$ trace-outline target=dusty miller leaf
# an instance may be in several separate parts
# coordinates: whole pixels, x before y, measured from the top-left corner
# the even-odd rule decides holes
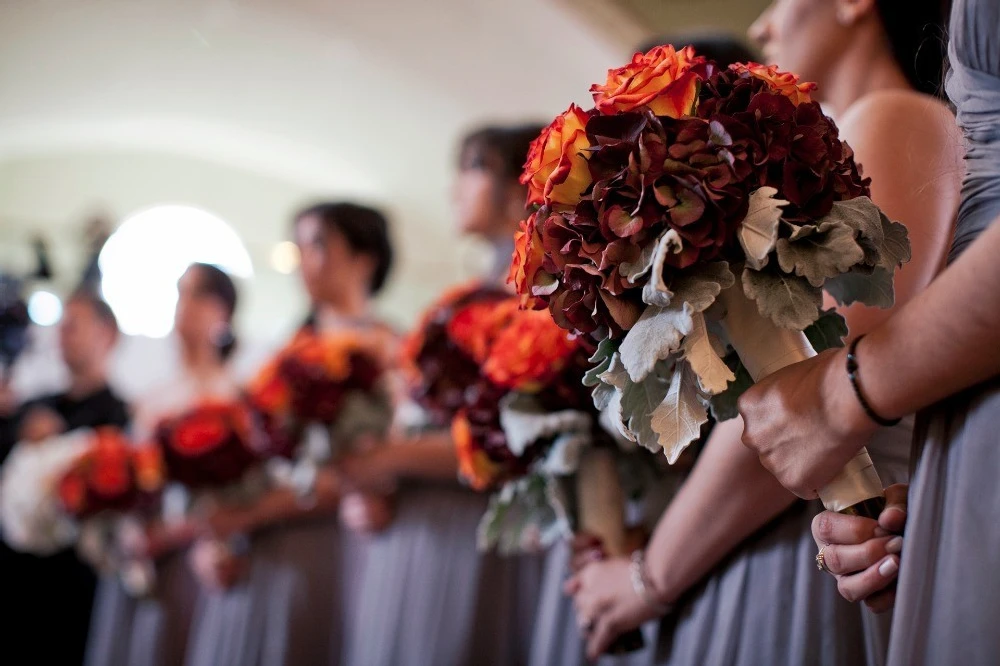
[[[679,253],[682,249],[682,242],[676,231],[670,229],[661,236],[657,241],[650,270],[651,270],[650,279],[644,287],[642,297],[645,304],[663,307],[669,306],[674,295],[663,280],[664,263],[668,253]]]
[[[621,394],[622,419],[625,423],[629,432],[637,443],[653,452],[657,452],[662,449],[660,439],[653,428],[652,419],[654,413],[669,391],[673,365],[661,363],[640,382],[628,382]]]
[[[599,343],[594,353],[588,360],[592,366],[585,374],[583,380],[584,385],[590,387],[596,387],[600,382],[600,375],[606,371],[610,366],[612,357],[616,349],[615,343],[609,338],[604,338]]]
[[[880,255],[878,266],[891,271],[910,260],[912,255],[907,228],[903,224],[892,221],[880,212],[880,218],[883,230],[883,242],[880,248]]]
[[[817,353],[833,348],[844,347],[844,339],[848,333],[847,321],[835,309],[822,310],[819,318],[804,331],[811,345]]]
[[[658,437],[659,445],[664,451],[670,464],[674,464],[688,446],[699,439],[702,425],[707,421],[708,415],[697,389],[695,376],[687,365],[682,362],[676,365],[671,377],[668,390],[664,398],[651,415],[651,427]]]
[[[629,284],[634,284],[643,277],[648,274],[653,265],[654,257],[660,241],[652,241],[642,248],[639,257],[633,262],[624,262],[619,265],[619,273],[628,280]]]
[[[678,303],[668,308],[649,306],[625,337],[619,349],[620,358],[632,382],[641,382],[649,375],[657,361],[665,359],[680,348],[684,336],[690,332],[693,324],[691,306],[686,303]]]
[[[789,201],[773,198],[778,193],[776,188],[764,186],[750,194],[748,212],[738,230],[738,238],[745,253],[747,264],[755,270],[760,270],[768,263],[768,256],[775,246],[783,206],[787,205]]]
[[[692,331],[685,337],[682,345],[685,359],[696,376],[702,390],[712,395],[724,392],[729,382],[734,380],[735,376],[713,347],[706,325],[705,317],[701,313],[696,313],[693,318]]]
[[[804,277],[815,287],[821,287],[827,279],[842,274],[864,260],[864,252],[855,239],[856,231],[845,224],[824,222],[817,228],[817,232],[794,242],[784,238],[777,241],[776,247],[779,266],[782,271]]]
[[[571,534],[565,515],[554,504],[548,488],[549,481],[537,474],[507,484],[490,498],[488,509],[480,521],[477,532],[477,542],[480,550],[496,549],[499,553],[506,555],[527,552],[536,552]]]
[[[822,299],[822,291],[812,286],[803,278],[766,270],[761,272],[745,269],[742,276],[742,283],[745,295],[756,302],[760,313],[769,318],[780,327],[792,330],[804,330],[818,318]]]
[[[735,278],[727,262],[712,262],[695,266],[676,276],[671,285],[674,301],[679,303],[684,302],[690,305],[693,312],[703,312],[714,303],[716,298],[723,290],[732,286],[735,282]]]
[[[719,422],[728,420],[738,416],[737,402],[740,396],[755,383],[737,354],[733,352],[727,356],[725,362],[734,374],[734,380],[729,383],[726,391],[712,397],[710,405],[713,418]]]
[[[589,414],[575,410],[565,410],[554,412],[545,411],[532,396],[512,392],[502,398],[499,405],[500,421],[508,447],[514,455],[519,456],[533,443],[563,434],[571,433],[582,437],[590,434],[593,423]]]
[[[827,281],[823,288],[842,305],[848,305],[857,302],[874,307],[887,308],[892,306],[894,302],[893,276],[886,268],[878,267],[870,273],[854,270]]]

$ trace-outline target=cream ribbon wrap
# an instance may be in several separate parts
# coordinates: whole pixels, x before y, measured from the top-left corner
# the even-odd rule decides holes
[[[718,300],[727,312],[722,322],[731,343],[752,378],[755,382],[785,367],[817,355],[804,333],[781,328],[759,313],[756,304],[744,295],[741,286],[737,285],[722,292]],[[883,487],[867,450],[863,447],[837,476],[817,492],[825,508],[831,511],[841,511],[868,499],[883,496]]]

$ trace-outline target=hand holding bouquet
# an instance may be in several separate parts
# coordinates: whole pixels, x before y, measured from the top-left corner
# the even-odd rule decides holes
[[[517,235],[513,279],[524,305],[548,308],[559,325],[598,344],[586,379],[598,408],[610,411],[622,435],[650,449],[664,451],[671,462],[697,437],[711,407],[720,419],[735,416],[735,398],[754,380],[840,342],[847,329],[838,314],[821,310],[824,290],[843,304],[892,305],[892,271],[911,256],[905,226],[889,221],[868,197],[868,185],[832,120],[810,98],[812,86],[774,68],[748,63],[719,70],[688,48],[678,51],[667,45],[635,56],[629,65],[609,72],[607,83],[592,87],[596,107],[586,112],[573,105],[535,141],[523,177],[536,210]],[[883,491],[864,451],[822,497],[829,508],[844,509]]]

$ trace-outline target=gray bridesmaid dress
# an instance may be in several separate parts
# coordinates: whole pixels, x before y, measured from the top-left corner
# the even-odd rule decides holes
[[[195,606],[197,585],[187,565],[185,550],[165,557],[157,566],[157,580],[154,592],[148,597],[136,598],[129,595],[115,575],[100,579],[95,601],[85,661],[86,666],[181,666],[184,662],[191,617]]]
[[[454,484],[413,483],[401,486],[397,500],[397,515],[391,527],[371,540],[367,554],[367,564],[360,590],[354,629],[347,637],[343,664],[353,666],[516,666],[527,662],[541,578],[542,555],[504,557],[476,550],[476,528],[487,507],[487,497]]]
[[[862,605],[848,603],[838,593],[836,579],[815,567],[816,546],[811,534],[811,519],[824,509],[818,501],[798,502],[739,546],[708,577],[685,594],[675,611],[660,623],[657,654],[653,663],[662,666],[729,666],[734,665],[809,666],[882,666],[888,639],[888,619],[874,616]],[[906,481],[914,422],[910,419],[896,427],[879,431],[868,449],[885,486]]]
[[[895,666],[951,664],[1000,664],[1000,634],[996,627],[1000,612],[1000,577],[996,568],[1000,551],[1000,486],[996,483],[1000,464],[1000,377],[949,398],[918,416],[914,453],[916,464],[909,495],[907,529],[888,661]],[[955,258],[1000,216],[1000,40],[1000,4],[993,0],[955,0],[952,16],[948,92],[958,110],[958,120],[967,138],[967,171],[951,260]]]

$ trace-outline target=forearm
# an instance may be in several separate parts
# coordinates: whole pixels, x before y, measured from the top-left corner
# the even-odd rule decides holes
[[[457,479],[458,465],[454,445],[448,431],[433,431],[408,439],[393,445],[389,450],[392,456],[397,478],[402,479],[418,479],[442,481],[453,481]]]
[[[924,291],[869,335],[859,346],[860,382],[866,397],[876,411],[887,418],[911,413],[935,403],[948,396],[1000,374],[1000,346],[997,342],[1000,329],[1000,260],[1000,224],[994,224]]]
[[[273,525],[315,517],[331,515],[337,512],[340,496],[339,486],[333,472],[327,469],[321,469],[318,474],[312,498],[304,498],[290,488],[274,488],[259,498],[253,506],[247,509],[244,521],[246,532],[255,532]]]
[[[708,573],[745,539],[789,507],[797,499],[779,484],[761,465],[756,455],[740,442],[743,425],[742,420],[738,418],[717,425],[692,471],[660,520],[647,550],[646,559],[654,587],[663,598],[673,602]]]

